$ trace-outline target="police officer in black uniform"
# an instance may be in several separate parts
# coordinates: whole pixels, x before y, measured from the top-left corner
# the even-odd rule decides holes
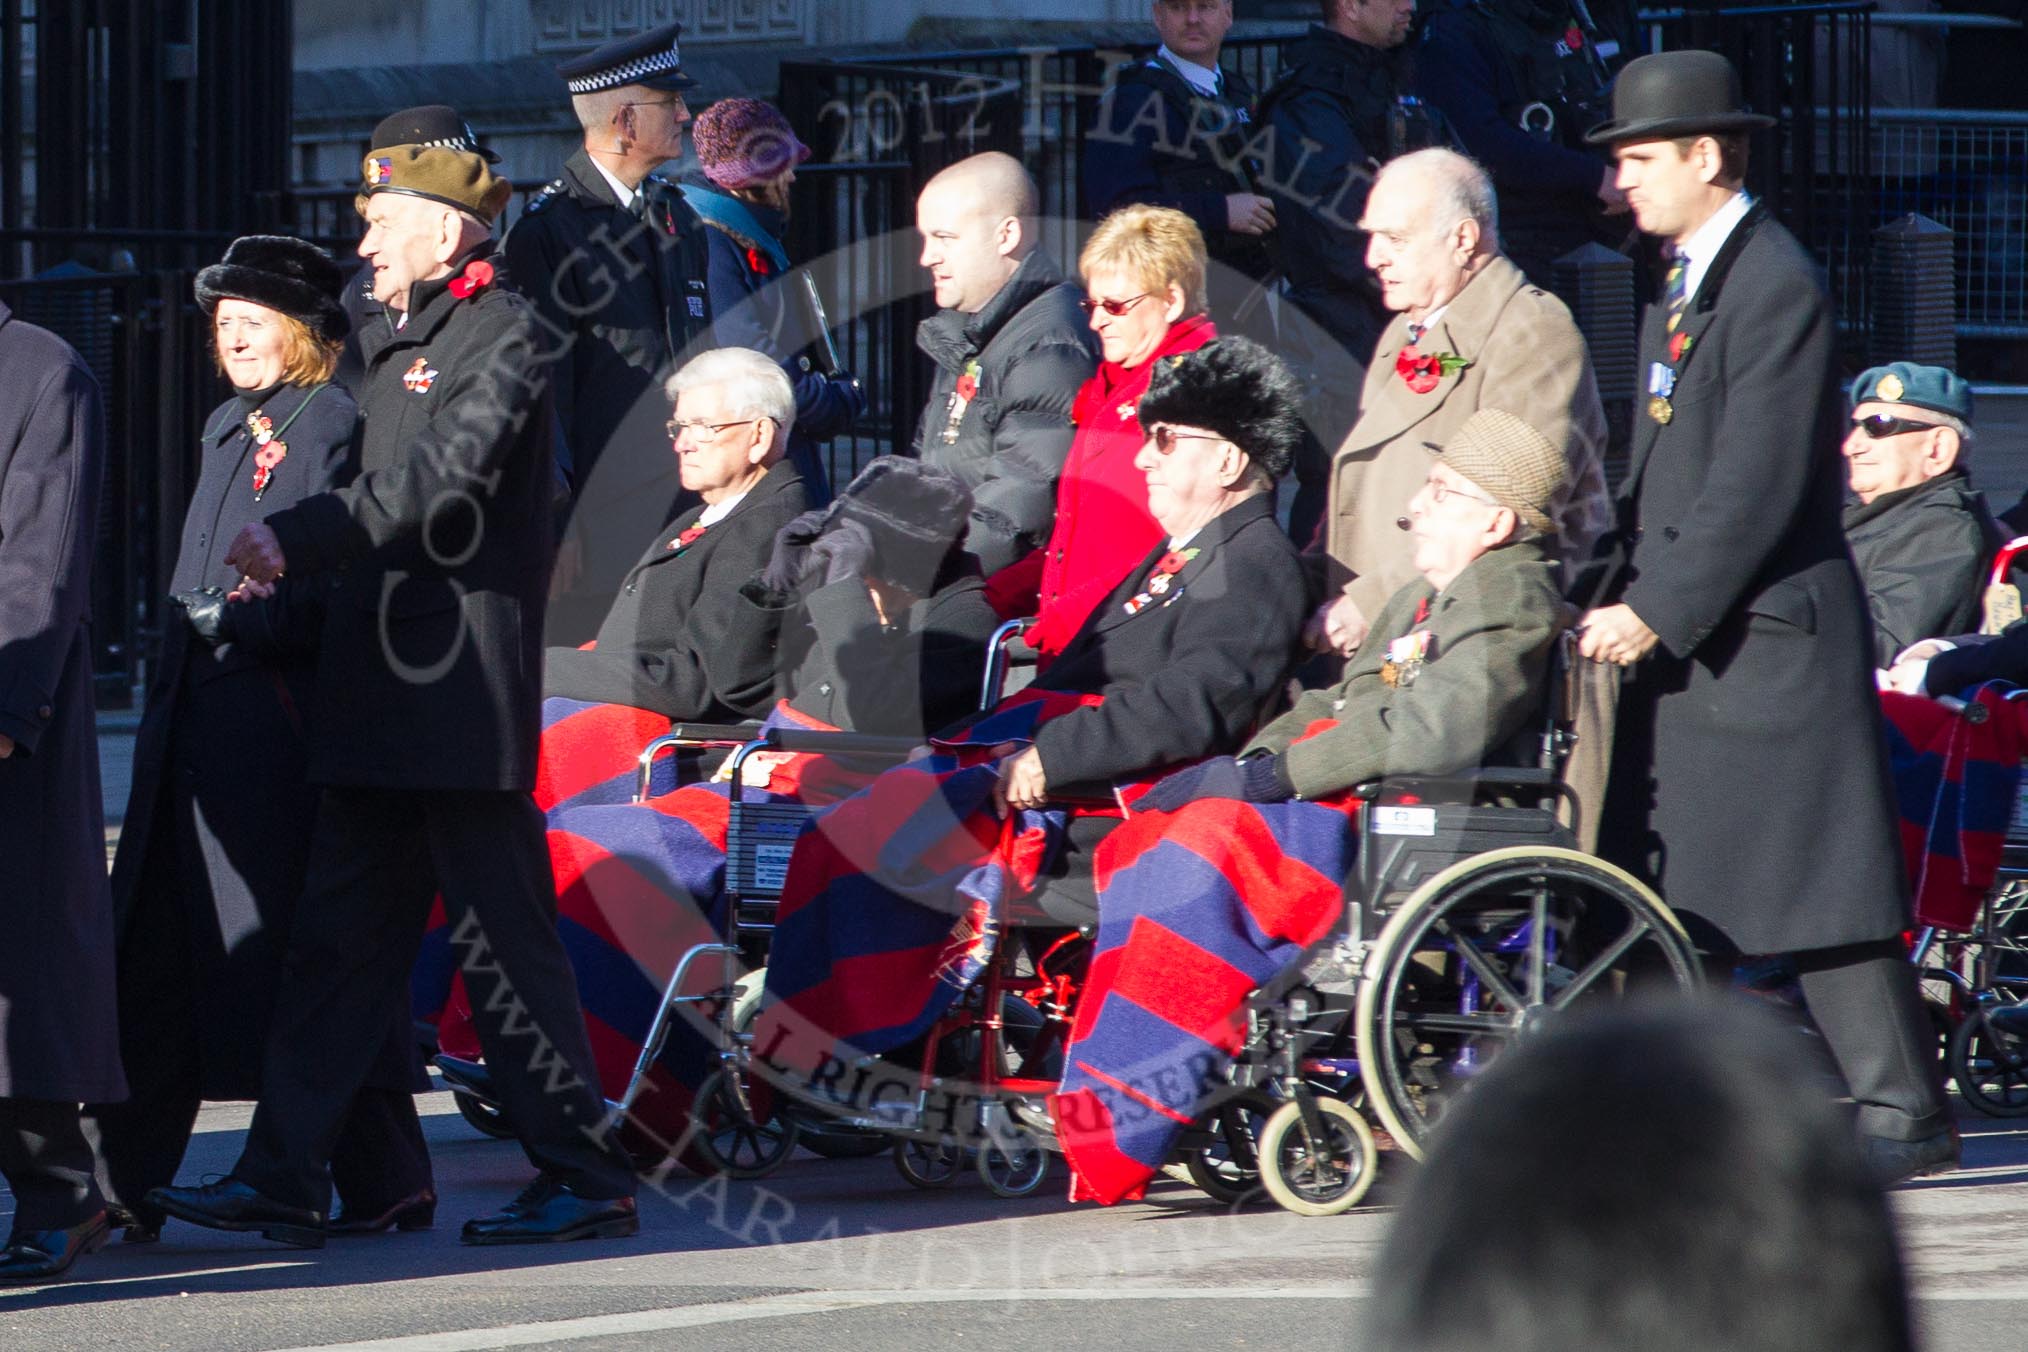
[[[1271,133],[1263,185],[1274,200],[1278,225],[1272,240],[1276,263],[1299,317],[1282,312],[1281,351],[1304,373],[1311,433],[1294,467],[1299,488],[1291,511],[1290,532],[1299,541],[1308,539],[1325,507],[1329,456],[1355,420],[1366,366],[1390,317],[1365,259],[1366,237],[1357,227],[1373,176],[1382,164],[1408,151],[1449,142],[1440,118],[1408,91],[1411,70],[1408,47],[1415,15],[1415,0],[1321,0],[1322,21],[1285,49],[1283,74],[1261,99],[1255,121]]]
[[[331,1151],[341,1122],[377,1053],[385,1010],[404,992],[434,898],[442,898],[493,1077],[538,1178],[501,1212],[466,1223],[465,1243],[506,1244],[635,1233],[634,1174],[607,1126],[572,970],[556,930],[554,885],[542,818],[531,796],[538,750],[542,616],[552,552],[553,418],[533,306],[503,288],[490,231],[510,193],[448,107],[400,112],[382,123],[363,162],[361,255],[389,321],[366,327],[357,479],[242,527],[224,559],[248,578],[234,594],[263,594],[278,577],[327,591],[316,676],[319,716],[309,728],[309,779],[323,788],[262,1070],[261,1095],[241,1156],[223,1183],[151,1190],[146,1205],[188,1222],[311,1246],[324,1242]]]
[[[572,521],[560,548],[548,641],[573,645],[591,637],[642,545],[674,515],[678,490],[663,428],[668,413],[661,386],[680,358],[709,346],[708,247],[702,224],[673,181],[650,171],[681,153],[682,129],[691,117],[683,93],[696,85],[680,66],[677,23],[600,47],[557,66],[584,132],[583,145],[565,161],[561,175],[535,196],[507,236],[504,250],[513,284],[534,302],[545,329],[543,348],[553,354],[558,468],[573,498]]]
[[[1465,151],[1487,168],[1496,186],[1503,250],[1537,286],[1549,287],[1553,261],[1590,241],[1617,247],[1632,236],[1614,166],[1582,138],[1609,116],[1610,80],[1633,52],[1634,20],[1620,0],[1449,0],[1429,19],[1417,61],[1416,90],[1447,117]]]
[[[1114,72],[1084,144],[1081,172],[1088,213],[1096,220],[1131,202],[1170,207],[1188,213],[1203,232],[1212,266],[1207,280],[1211,315],[1222,330],[1272,339],[1272,322],[1263,289],[1273,270],[1267,240],[1276,227],[1275,208],[1256,182],[1261,168],[1246,153],[1254,129],[1252,88],[1238,72],[1219,67],[1218,55],[1233,21],[1231,0],[1153,0],[1151,17],[1164,43],[1152,57],[1128,63]]]
[[[1415,13],[1414,0],[1320,0],[1324,18],[1285,50],[1283,73],[1261,100],[1256,121],[1272,130],[1272,166],[1262,180],[1276,207],[1275,247],[1289,298],[1359,364],[1351,383],[1355,393],[1364,366],[1389,318],[1365,259],[1366,238],[1357,226],[1372,179],[1380,166],[1404,153],[1447,141],[1440,119],[1408,91],[1410,70],[1408,42]]]

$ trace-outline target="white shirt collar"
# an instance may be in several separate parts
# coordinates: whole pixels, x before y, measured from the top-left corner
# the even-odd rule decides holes
[[[1181,57],[1164,44],[1158,51],[1157,58],[1171,64],[1198,93],[1208,96],[1216,97],[1223,79],[1218,69],[1201,65]]]
[[[1686,298],[1695,298],[1711,263],[1722,250],[1726,242],[1753,204],[1753,199],[1746,192],[1738,192],[1694,233],[1690,239],[1679,247],[1687,257],[1684,280]]]
[[[593,165],[609,184],[619,205],[624,208],[631,208],[638,191],[626,185],[607,169],[605,165],[596,157],[591,157]]]
[[[1449,301],[1432,310],[1425,318],[1419,321],[1406,321],[1413,325],[1419,325],[1424,335],[1432,331],[1441,320],[1448,307]]]
[[[730,514],[747,494],[741,494],[706,506],[696,524],[701,527],[708,527],[716,524]]]
[[[1182,550],[1201,532],[1202,527],[1199,528],[1179,537],[1172,536],[1168,547],[1170,551]]]

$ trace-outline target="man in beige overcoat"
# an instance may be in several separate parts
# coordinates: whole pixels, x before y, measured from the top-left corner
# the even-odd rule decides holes
[[[1586,557],[1611,518],[1602,462],[1607,431],[1586,345],[1563,302],[1534,286],[1500,253],[1492,185],[1478,165],[1450,150],[1428,148],[1391,161],[1375,180],[1360,225],[1369,235],[1367,258],[1394,318],[1382,334],[1364,382],[1359,419],[1334,458],[1322,559],[1328,591],[1305,634],[1313,648],[1351,655],[1388,598],[1415,576],[1410,538],[1395,523],[1427,472],[1429,445],[1442,446],[1480,408],[1505,410],[1542,433],[1568,457],[1570,473],[1550,512],[1557,522],[1558,556],[1566,562]]]

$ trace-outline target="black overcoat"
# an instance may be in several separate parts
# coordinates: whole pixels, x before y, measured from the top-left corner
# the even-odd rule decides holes
[[[985,596],[985,583],[969,566],[915,603],[892,625],[882,625],[863,580],[855,577],[807,589],[785,620],[780,644],[782,673],[776,691],[798,711],[845,731],[921,738],[976,711],[990,639],[1002,620]],[[784,602],[751,586],[742,593],[746,603],[760,610]]]
[[[1076,433],[1069,414],[1078,392],[1098,368],[1098,343],[1079,305],[1082,293],[1049,255],[1039,249],[1024,259],[1002,289],[975,314],[943,309],[917,327],[917,346],[935,362],[931,388],[912,446],[917,459],[960,478],[975,495],[965,543],[988,576],[1046,543],[1054,522],[1057,485]],[[975,390],[968,399],[959,392],[969,373]]]
[[[663,383],[684,357],[713,346],[705,228],[674,183],[653,174],[642,182],[643,214],[623,208],[588,153],[580,147],[516,221],[501,247],[509,267],[504,282],[532,300],[555,394],[558,472],[572,495],[571,555],[580,562],[573,584],[557,598],[548,621],[557,641],[574,643],[590,637],[632,561],[639,542],[663,527],[677,511],[682,492],[664,428],[670,414]]]
[[[103,458],[103,424],[98,385],[79,355],[53,334],[18,320],[0,303],[0,731],[16,745],[0,766],[0,855],[7,879],[0,889],[0,1096],[76,1102],[123,1099],[127,1091],[118,1053],[110,897],[107,882],[91,657],[89,602]]]
[[[1110,594],[1035,683],[1039,688],[1103,694],[1103,704],[1065,714],[1042,725],[1035,743],[1051,787],[1106,785],[1206,755],[1236,751],[1252,732],[1292,666],[1306,612],[1306,585],[1296,549],[1274,520],[1272,495],[1259,495],[1234,506],[1203,527],[1184,547],[1198,550],[1166,591],[1129,615],[1126,604],[1138,595],[1169,544],[1158,545]]]
[[[168,1027],[148,1015],[158,981],[185,987],[193,1004],[198,1093],[209,1100],[258,1097],[262,1053],[292,916],[303,886],[319,791],[307,782],[306,722],[314,717],[314,641],[289,648],[248,636],[216,655],[170,607],[134,751],[131,789],[112,875],[127,1056],[187,1054],[192,1028]],[[353,450],[358,407],[340,385],[315,388],[284,386],[256,404],[235,396],[211,412],[200,440],[198,479],[184,521],[170,591],[234,586],[240,573],[223,559],[239,528],[340,483]],[[245,419],[254,410],[269,418],[287,451],[256,500],[253,484],[255,443]],[[314,579],[283,578],[276,602],[234,612],[243,621],[286,613],[317,614]],[[135,925],[137,911],[158,906],[168,912],[162,923]],[[149,936],[180,936],[181,950],[165,953]],[[247,623],[248,632],[268,636],[267,625]]]
[[[1627,551],[1618,594],[1661,638],[1624,689],[1603,826],[1602,851],[1651,881],[1686,919],[1708,923],[1748,954],[1804,950],[1888,938],[1907,925],[1907,897],[1879,708],[1872,680],[1871,624],[1840,524],[1844,481],[1839,445],[1845,407],[1835,373],[1836,322],[1812,261],[1787,231],[1755,206],[1713,260],[1681,323],[1684,351],[1662,423],[1641,400],[1621,508]],[[1650,305],[1643,319],[1639,370],[1669,363],[1662,305]]]
[[[1964,634],[1979,627],[1984,577],[2001,542],[2000,528],[1962,470],[1956,468],[1912,487],[1878,496],[1870,504],[1851,498],[1845,505],[1844,528],[1874,624],[1875,664],[1886,668],[1901,651],[1923,638]]]
[[[802,478],[788,461],[780,460],[724,517],[685,547],[679,537],[702,517],[702,505],[683,513],[654,539],[624,579],[591,650],[550,648],[543,682],[546,695],[647,709],[680,721],[724,722],[762,716],[773,702],[779,612],[764,612],[742,600],[739,589],[769,561],[776,533],[807,508]]]
[[[415,287],[407,325],[370,322],[360,341],[365,365],[358,477],[345,487],[311,497],[265,518],[282,545],[288,575],[329,580],[317,665],[318,718],[310,730],[310,781],[319,785],[420,790],[525,790],[532,787],[538,747],[543,616],[552,550],[552,416],[532,308],[499,284],[482,285],[462,297],[448,285],[456,273]]]

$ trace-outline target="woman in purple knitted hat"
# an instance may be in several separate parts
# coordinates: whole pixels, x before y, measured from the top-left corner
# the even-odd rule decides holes
[[[691,129],[700,171],[684,177],[682,193],[708,226],[710,304],[720,344],[761,350],[780,362],[795,388],[797,410],[788,455],[802,475],[813,505],[828,501],[832,490],[817,444],[847,433],[867,408],[865,395],[849,371],[826,369],[829,362],[816,315],[799,278],[777,287],[792,266],[780,239],[788,219],[795,168],[811,155],[778,109],[758,99],[739,97],[717,101],[697,118]]]

